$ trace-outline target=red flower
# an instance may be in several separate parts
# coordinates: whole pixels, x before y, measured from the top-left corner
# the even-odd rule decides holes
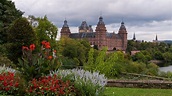
[[[35,45],[33,44],[30,45],[30,50],[34,50],[35,49]]]
[[[48,56],[48,58],[50,61],[53,57],[52,56]]]
[[[50,43],[46,41],[43,41],[41,42],[43,46],[47,49],[51,48]]]
[[[8,91],[11,89],[8,87],[6,87],[5,90]]]
[[[4,81],[3,84],[5,86],[7,86],[8,85],[6,81]]]
[[[52,47],[50,45],[46,45],[45,47],[46,49],[50,49]]]
[[[45,46],[46,49],[52,48],[51,47],[49,42],[46,42],[44,46]]]
[[[59,91],[62,96],[64,93],[64,92],[61,88]]]
[[[29,48],[25,46],[22,46],[22,50],[29,50]]]
[[[45,45],[47,41],[46,42],[45,40],[40,43],[43,45]]]

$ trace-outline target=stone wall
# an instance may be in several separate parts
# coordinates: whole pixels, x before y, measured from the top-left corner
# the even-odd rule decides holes
[[[135,81],[131,80],[108,80],[107,85],[107,87],[121,87],[136,88],[155,88],[168,89],[172,89],[172,81],[168,81],[158,80],[139,80]]]

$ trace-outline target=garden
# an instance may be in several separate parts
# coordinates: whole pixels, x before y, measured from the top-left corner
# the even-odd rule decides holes
[[[42,44],[41,49],[39,53],[34,53],[33,50],[34,52],[36,46],[33,43],[29,46],[23,46],[22,49],[23,54],[22,58],[18,59],[19,60],[19,64],[20,66],[15,69],[8,67],[4,66],[6,65],[0,67],[0,94],[3,95],[27,96],[38,96],[36,95],[45,96],[97,96],[102,96],[105,89],[105,86],[107,82],[107,78],[103,75],[98,72],[92,72],[86,71],[82,69],[68,69],[64,70],[60,69],[61,64],[58,60],[58,58],[56,55],[56,50],[51,50],[51,48],[50,43],[46,41],[42,41]]]

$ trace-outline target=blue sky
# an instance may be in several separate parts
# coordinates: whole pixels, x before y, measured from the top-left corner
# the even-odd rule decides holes
[[[71,31],[74,32],[78,32],[78,28],[80,25],[82,21],[86,20],[87,24],[93,26],[93,30],[95,30],[96,25],[98,21],[99,16],[102,15],[103,18],[108,32],[113,32],[117,33],[120,25],[121,21],[124,21],[126,27],[128,32],[128,39],[132,39],[134,32],[136,35],[136,39],[141,40],[151,41],[155,38],[156,34],[158,35],[158,39],[161,40],[172,40],[172,0],[11,0],[14,1],[17,8],[22,11],[25,12],[24,16],[33,15],[37,17],[42,17],[47,14],[48,19],[52,22],[57,26],[59,30],[58,32],[60,32],[62,26],[65,19],[66,18]]]

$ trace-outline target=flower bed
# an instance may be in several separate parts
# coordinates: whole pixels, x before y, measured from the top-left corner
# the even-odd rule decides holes
[[[0,67],[0,95],[12,95],[39,96],[37,95],[46,96],[99,96],[103,94],[104,88],[107,82],[107,79],[102,75],[97,72],[95,72],[91,73],[91,72],[79,69],[65,70],[58,70],[61,65],[59,61],[60,61],[56,53],[56,50],[52,49],[51,48],[50,43],[46,41],[43,41],[41,47],[40,52],[36,52],[35,50],[36,46],[32,43],[29,47],[25,46],[22,47],[23,56],[20,60],[19,58],[19,63],[16,70],[8,67],[2,66],[4,67]]]

